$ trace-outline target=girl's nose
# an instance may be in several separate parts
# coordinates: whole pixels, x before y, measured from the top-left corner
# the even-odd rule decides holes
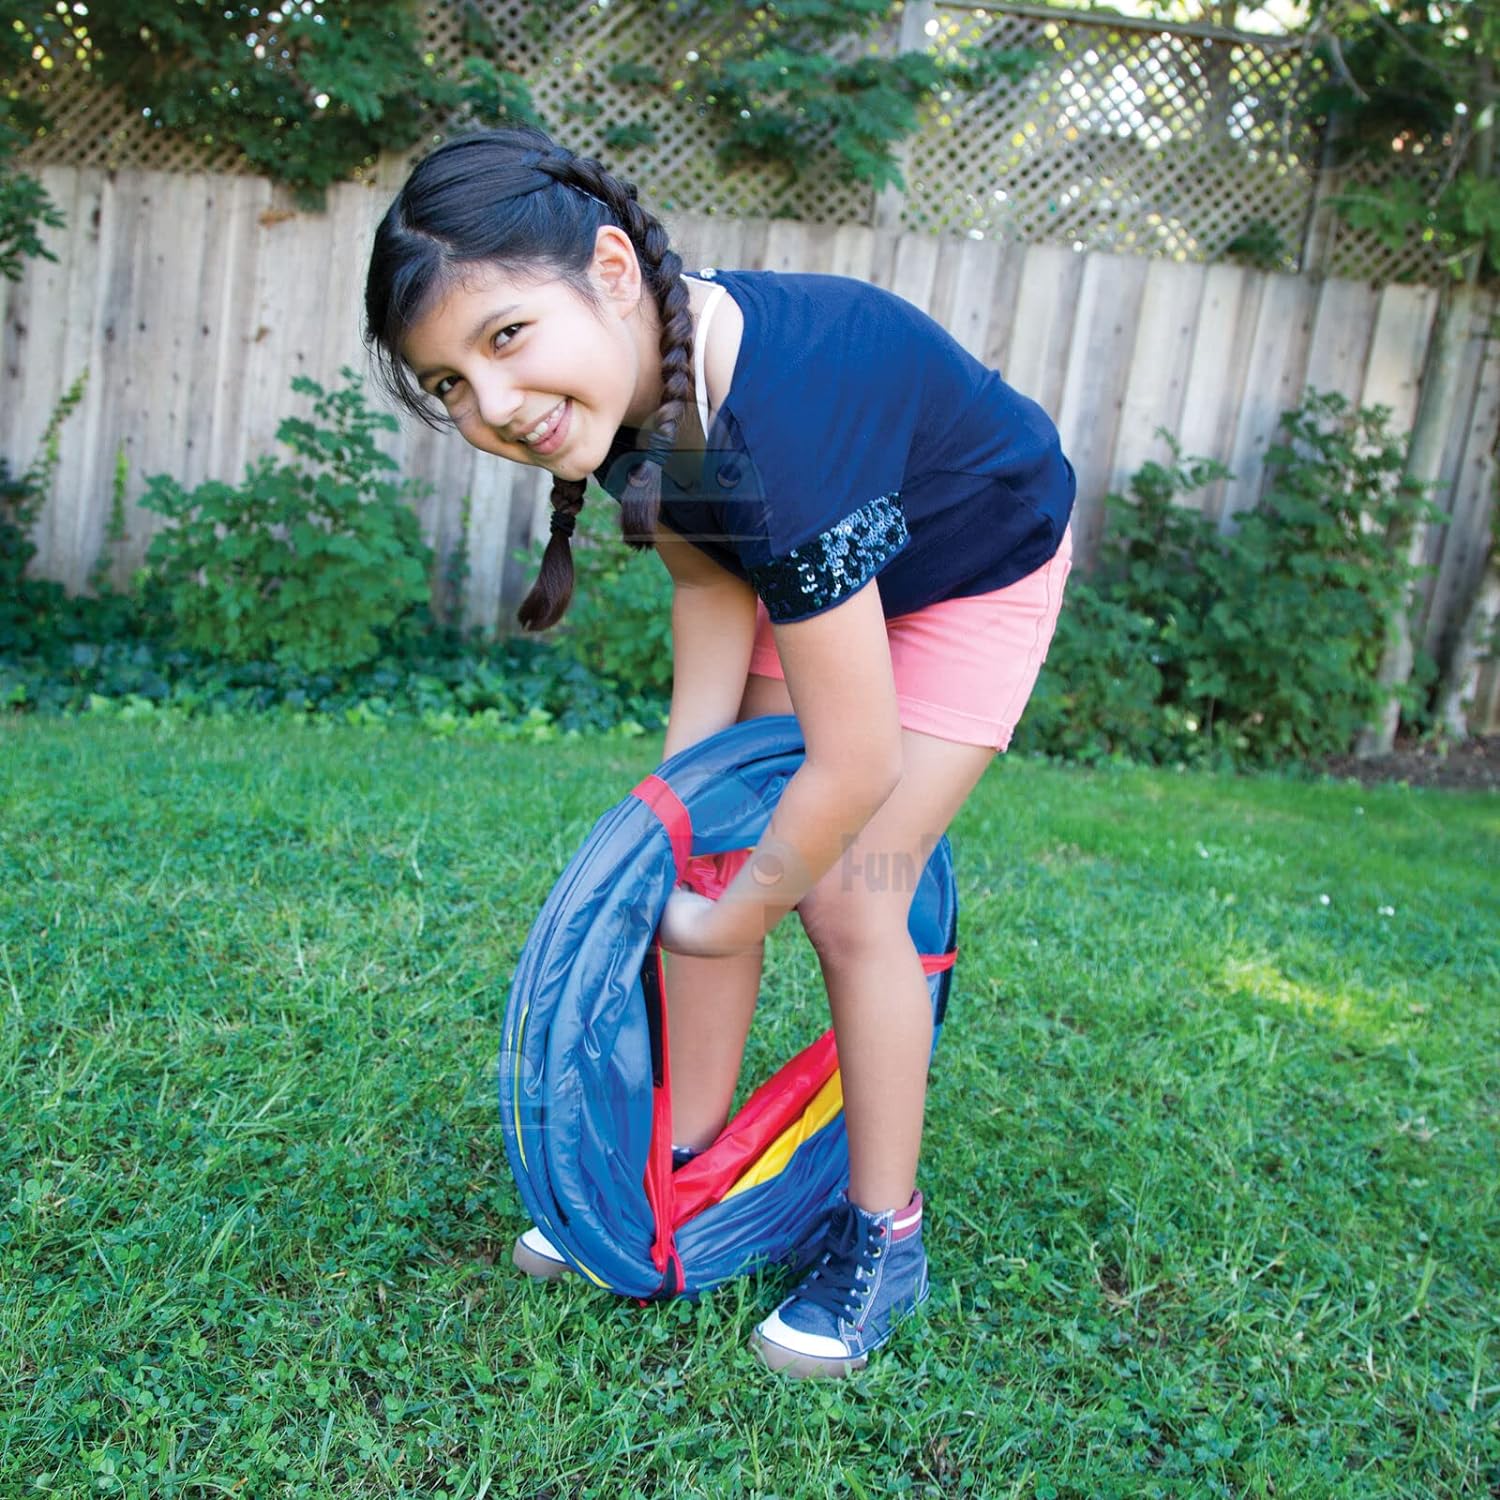
[[[502,431],[508,430],[514,418],[519,414],[524,397],[514,383],[494,371],[490,371],[475,382],[475,393],[479,415],[486,425]]]

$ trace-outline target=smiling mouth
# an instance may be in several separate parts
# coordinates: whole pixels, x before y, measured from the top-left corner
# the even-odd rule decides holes
[[[569,402],[565,397],[540,420],[534,428],[516,439],[521,445],[533,448],[541,447],[555,432],[562,419]]]

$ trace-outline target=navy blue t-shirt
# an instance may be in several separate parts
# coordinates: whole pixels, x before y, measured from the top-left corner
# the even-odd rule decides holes
[[[934,320],[896,295],[854,279],[824,275],[705,270],[696,274],[724,285],[743,314],[744,330],[728,397],[713,419],[705,453],[673,453],[664,466],[660,520],[737,576],[750,580],[777,624],[808,618],[838,604],[876,577],[887,619],[945,600],[991,591],[1019,580],[1049,561],[1060,545],[1075,495],[1075,478],[1048,415],[971,356]],[[637,433],[624,428],[596,477],[618,500],[637,454]]]

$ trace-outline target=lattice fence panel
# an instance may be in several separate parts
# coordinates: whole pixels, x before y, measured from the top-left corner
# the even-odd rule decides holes
[[[924,128],[908,149],[904,225],[1028,242],[1064,242],[1078,249],[1142,253],[1180,260],[1215,260],[1238,256],[1270,269],[1301,270],[1318,197],[1320,142],[1306,122],[1306,103],[1323,78],[1320,60],[1301,41],[1150,26],[1020,7],[938,3],[927,26],[930,50],[957,59],[968,49],[1026,49],[1041,60],[1020,82],[1002,82],[977,95],[947,97],[930,105]],[[1314,269],[1357,280],[1439,279],[1446,270],[1431,240],[1415,227],[1399,247],[1336,216],[1325,255]],[[1433,191],[1441,181],[1445,143],[1433,143],[1323,180],[1324,193],[1414,178]]]
[[[907,145],[898,221],[910,228],[1199,261],[1239,256],[1260,265],[1375,280],[1438,280],[1447,274],[1440,253],[1418,228],[1395,247],[1335,216],[1317,266],[1304,259],[1319,194],[1318,145],[1301,108],[1319,80],[1319,62],[1297,41],[1205,32],[1019,6],[938,1],[927,24],[927,46],[955,58],[967,48],[1027,48],[1041,60],[1024,78],[932,102],[920,134]],[[768,13],[748,10],[727,18],[650,0],[426,0],[422,23],[435,53],[456,60],[465,54],[464,8],[483,17],[502,41],[492,60],[525,78],[543,118],[575,149],[599,156],[637,184],[646,200],[664,211],[868,224],[876,215],[876,195],[826,163],[792,178],[775,168],[723,170],[686,72],[690,48],[707,59],[722,54]],[[243,172],[245,164],[231,148],[160,129],[61,58],[49,74],[25,84],[45,102],[56,128],[26,154],[36,164]],[[1444,142],[1322,180],[1324,194],[1408,179],[1434,190],[1444,177]],[[622,88],[608,74],[623,61],[653,66],[665,81],[661,89]],[[607,132],[626,121],[649,125],[655,140],[635,148],[612,144]],[[873,39],[850,39],[844,55],[896,47],[896,23]]]
[[[583,4],[539,4],[534,0],[468,0],[506,41],[506,53],[492,59],[525,77],[540,114],[571,149],[597,157],[637,184],[646,200],[664,212],[682,211],[796,218],[816,222],[865,222],[871,217],[874,194],[868,186],[844,179],[829,162],[790,179],[780,169],[743,167],[727,172],[716,159],[702,101],[695,97],[685,69],[689,61],[721,59],[758,23],[754,17],[676,16],[679,7],[646,0],[590,0]],[[436,49],[449,56],[461,55],[462,16],[456,4],[430,4],[426,21]],[[609,80],[610,69],[629,62],[655,68],[664,82],[660,89],[623,88]],[[647,124],[656,138],[648,145],[625,149],[606,141],[608,128],[626,122]],[[841,49],[845,57],[886,44],[851,38]]]
[[[1020,81],[940,105],[912,149],[904,220],[915,227],[947,228],[986,238],[1061,241],[1079,248],[1135,251],[1184,260],[1219,259],[1249,233],[1287,270],[1296,264],[1309,207],[1315,140],[1293,117],[1306,62],[1300,50],[1102,24],[1081,25],[1035,14],[939,6],[932,45],[956,56],[963,48],[1028,49],[1042,61]]]
[[[1379,282],[1417,280],[1433,283],[1451,278],[1452,272],[1430,231],[1418,225],[1410,226],[1396,243],[1389,242],[1372,229],[1358,228],[1337,214],[1331,219],[1329,244],[1325,259],[1331,274]],[[1363,162],[1331,176],[1327,189],[1352,197],[1364,190],[1376,192],[1401,182],[1414,182],[1426,195],[1435,196],[1441,190],[1451,164],[1445,143],[1418,143],[1404,142],[1405,150],[1392,152],[1383,162]]]

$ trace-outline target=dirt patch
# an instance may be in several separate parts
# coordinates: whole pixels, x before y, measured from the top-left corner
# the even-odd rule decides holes
[[[1328,775],[1354,779],[1366,785],[1401,782],[1414,786],[1481,791],[1500,790],[1500,736],[1477,736],[1463,743],[1442,749],[1427,744],[1399,742],[1391,755],[1362,760],[1349,755],[1330,758],[1321,767]]]

